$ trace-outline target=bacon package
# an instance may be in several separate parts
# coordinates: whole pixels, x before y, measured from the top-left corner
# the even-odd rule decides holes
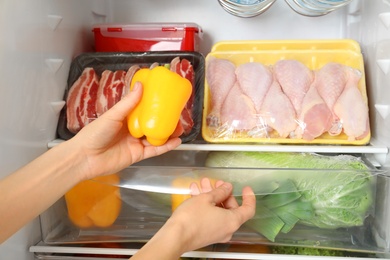
[[[206,141],[216,143],[246,143],[261,142],[266,143],[317,144],[340,144],[363,145],[369,142],[370,138],[369,109],[365,86],[363,58],[358,44],[353,41],[330,41],[283,41],[243,43],[234,41],[217,45],[206,58],[205,83],[205,95],[202,131],[202,136]]]
[[[185,52],[163,51],[165,52],[109,53],[85,53],[78,56],[72,62],[68,79],[68,86],[65,95],[66,104],[61,112],[57,129],[59,137],[66,140],[71,138],[86,125],[103,114],[122,98],[129,90],[131,80],[134,74],[141,68],[152,68],[155,66],[162,65],[167,67],[172,71],[189,80],[192,84],[193,89],[192,94],[181,114],[180,121],[184,131],[181,137],[183,143],[192,141],[198,136],[201,126],[202,107],[204,86],[204,58],[200,53],[194,52]]]

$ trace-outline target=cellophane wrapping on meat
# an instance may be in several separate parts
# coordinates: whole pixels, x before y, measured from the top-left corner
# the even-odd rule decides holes
[[[274,139],[283,142],[310,142],[323,140],[327,143],[342,139],[347,143],[368,139],[370,133],[368,107],[365,95],[360,88],[364,83],[363,71],[341,63],[329,61],[324,63],[316,69],[312,69],[297,58],[280,58],[272,64],[254,60],[237,63],[227,57],[216,57],[210,54],[206,59],[206,92],[203,135],[206,140],[213,142],[248,142],[265,141]]]
[[[192,94],[181,114],[180,123],[183,127],[184,131],[181,136],[182,142],[189,142],[196,139],[200,131],[201,125],[201,118],[204,86],[204,58],[200,53],[194,52],[183,52],[166,51],[162,52],[155,52],[133,53],[129,52],[123,53],[85,53],[78,56],[74,59],[71,65],[68,80],[68,86],[65,93],[66,106],[61,110],[57,131],[60,138],[66,140],[71,138],[86,125],[100,116],[109,109],[123,97],[128,92],[132,76],[140,68],[149,68],[160,65],[167,66],[173,71],[186,78],[192,83],[193,89]]]

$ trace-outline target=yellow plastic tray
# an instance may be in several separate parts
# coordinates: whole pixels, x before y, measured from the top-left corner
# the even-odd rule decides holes
[[[218,42],[212,46],[211,52],[222,51],[259,51],[257,50],[265,51],[269,50],[273,51],[278,50],[289,50],[293,51],[300,50],[319,50],[321,49],[330,51],[331,50],[337,50],[337,49],[354,51],[360,53],[361,49],[359,43],[353,40],[347,39],[341,40],[277,40],[279,41],[271,40],[266,40],[258,41],[260,40],[243,41],[235,40]]]
[[[212,50],[206,57],[206,72],[207,70],[207,63],[211,56],[216,58],[227,59],[237,66],[247,62],[259,62],[265,65],[274,65],[278,60],[285,59],[294,59],[298,60],[314,71],[329,62],[336,62],[359,70],[362,74],[360,81],[358,86],[367,105],[368,103],[365,81],[364,64],[363,58],[359,44],[353,40],[346,39],[344,40],[289,40],[285,41],[281,40],[275,41],[225,41],[216,43],[212,48]],[[302,139],[282,138],[256,138],[243,136],[238,138],[230,139],[214,137],[212,131],[206,124],[206,118],[209,113],[210,105],[210,92],[207,80],[205,80],[204,105],[202,123],[202,136],[205,141],[212,143],[260,143],[303,144],[364,145],[368,143],[371,137],[371,132],[363,139],[353,141],[349,141],[347,136],[343,133],[337,136],[331,136],[326,133],[310,141]]]

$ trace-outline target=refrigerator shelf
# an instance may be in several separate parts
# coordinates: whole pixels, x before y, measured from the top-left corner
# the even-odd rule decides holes
[[[283,152],[305,152],[328,153],[352,153],[375,154],[379,154],[386,155],[390,149],[383,145],[377,145],[372,142],[366,146],[326,145],[290,145],[260,144],[211,144],[206,142],[202,140],[197,140],[190,143],[182,144],[175,150],[200,151],[260,151]],[[48,149],[52,148],[60,143],[65,141],[61,139],[56,139],[48,143]]]
[[[105,248],[93,247],[65,246],[59,246],[47,245],[41,242],[36,245],[29,248],[30,252],[34,253],[37,255],[44,253],[45,254],[51,253],[60,254],[75,254],[84,255],[90,254],[113,255],[120,255],[127,256],[134,255],[138,251],[140,247],[136,248]],[[209,250],[199,250],[197,251],[191,251],[182,255],[183,257],[215,259],[233,259],[250,260],[255,259],[270,260],[303,260],[301,259],[310,260],[318,259],[318,256],[285,255],[271,254],[252,253],[230,252],[217,252]],[[355,257],[354,260],[373,260],[378,258],[365,258]],[[332,257],[333,260],[344,260],[346,257]],[[46,259],[42,255],[39,259]],[[60,255],[58,258],[53,259],[60,260]],[[47,258],[48,260],[52,258]]]

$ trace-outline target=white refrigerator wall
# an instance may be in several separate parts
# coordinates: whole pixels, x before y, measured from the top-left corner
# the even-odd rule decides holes
[[[372,145],[390,147],[390,91],[388,91],[390,80],[390,0],[356,0],[348,6],[322,17],[315,18],[298,15],[291,10],[284,1],[279,0],[266,12],[254,18],[239,18],[226,13],[216,0],[175,0],[34,0],[0,0],[0,172],[0,177],[4,177],[47,150],[47,144],[56,137],[56,126],[59,113],[64,104],[63,97],[71,60],[79,53],[93,50],[93,36],[91,30],[92,24],[103,23],[175,22],[193,22],[200,25],[204,32],[200,50],[205,56],[215,42],[226,40],[314,39],[328,39],[351,38],[360,42],[362,47],[366,64],[367,87],[371,111]],[[39,222],[36,220],[0,246],[0,259],[33,259],[32,254],[28,253],[28,247],[40,240]],[[385,154],[374,155],[383,167],[390,167],[390,158]]]
[[[106,4],[101,1],[58,1],[0,0],[0,89],[1,95],[0,102],[0,179],[46,151],[48,142],[54,139],[59,112],[64,103],[63,97],[71,59],[78,53],[92,50],[90,27],[94,22],[100,22],[99,12],[101,8],[106,9]],[[0,246],[0,259],[33,259],[33,255],[27,249],[40,240],[40,228],[38,218]]]

